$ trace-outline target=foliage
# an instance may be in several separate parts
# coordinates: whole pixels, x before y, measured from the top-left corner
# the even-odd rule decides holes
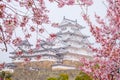
[[[75,80],[93,80],[91,76],[88,75],[88,74],[81,71],[78,76],[76,76]],[[53,77],[48,78],[47,80],[69,80],[69,78],[67,74],[60,74],[57,78]]]
[[[67,74],[60,74],[59,76],[55,78],[53,77],[48,78],[47,80],[68,80],[69,78]]]
[[[59,75],[58,80],[68,80],[69,78],[67,74],[60,74],[60,77]]]
[[[57,80],[57,78],[51,77],[46,80]]]
[[[75,80],[93,80],[89,75],[81,71],[78,76],[76,76]]]
[[[3,70],[0,74],[0,77],[3,78],[5,77],[5,72]]]
[[[3,80],[13,80],[11,79],[12,75],[12,74],[8,72],[3,71],[1,72],[0,73],[0,78]]]

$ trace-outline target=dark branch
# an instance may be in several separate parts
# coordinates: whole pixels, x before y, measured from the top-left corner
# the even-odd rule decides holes
[[[2,27],[0,24],[0,30],[2,34],[4,46],[5,46],[5,50],[7,53],[7,45],[5,41],[5,38]]]

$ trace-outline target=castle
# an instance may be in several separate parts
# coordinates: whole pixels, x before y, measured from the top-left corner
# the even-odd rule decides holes
[[[75,69],[79,66],[78,63],[80,62],[80,58],[83,57],[91,59],[92,57],[91,53],[93,52],[89,49],[88,45],[92,45],[91,44],[88,40],[88,37],[90,36],[83,35],[81,32],[81,30],[85,28],[79,24],[78,24],[76,20],[75,21],[68,19],[67,19],[64,17],[62,22],[60,24],[58,28],[61,30],[56,34],[56,38],[55,41],[51,42],[43,40],[40,43],[41,48],[39,50],[37,49],[32,49],[32,53],[34,54],[30,54],[30,51],[29,51],[32,45],[26,40],[20,43],[17,50],[13,52],[10,52],[11,55],[13,55],[9,57],[13,59],[13,62],[17,62],[15,63],[27,61],[34,62],[38,63],[38,66],[42,66],[41,65],[44,67],[45,63],[48,67],[49,65],[53,70],[56,69]],[[20,51],[18,52],[16,54],[16,51]]]

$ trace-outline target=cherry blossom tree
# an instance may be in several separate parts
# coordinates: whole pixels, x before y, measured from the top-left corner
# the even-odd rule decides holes
[[[81,69],[89,73],[93,72],[92,73],[92,75],[95,79],[102,80],[119,80],[120,78],[120,6],[119,8],[120,4],[120,1],[118,0],[106,0],[108,4],[106,4],[107,6],[107,10],[106,17],[103,19],[99,16],[96,14],[95,13],[95,18],[98,25],[92,23],[92,21],[90,19],[88,14],[84,13],[83,12],[83,17],[86,22],[87,22],[89,27],[90,27],[90,30],[93,36],[95,37],[96,43],[100,44],[100,47],[96,47],[90,46],[91,49],[97,53],[94,60],[92,61],[88,61],[84,59],[83,60],[84,67],[81,67]]]
[[[51,21],[50,21],[48,16],[49,10],[46,9],[46,6],[44,0],[21,0],[23,1],[19,0],[0,0],[0,43],[1,45],[4,44],[4,47],[0,48],[3,51],[7,51],[7,46],[12,45],[13,47],[17,46],[21,41],[22,43],[22,40],[27,40],[29,41],[31,39],[32,35],[32,33],[36,33],[36,46],[38,49],[38,45],[40,42],[40,37],[38,37],[46,31],[43,26],[43,24],[51,24],[53,27],[59,25],[55,23],[51,23]],[[48,33],[49,35],[48,39],[54,39],[52,38],[56,36],[55,35],[54,33],[50,34]],[[20,36],[21,34],[18,34],[18,30],[17,29],[21,30],[22,33],[22,36]]]

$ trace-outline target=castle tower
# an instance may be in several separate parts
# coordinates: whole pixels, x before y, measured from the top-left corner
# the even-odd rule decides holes
[[[80,55],[88,57],[89,56],[91,56],[91,52],[93,52],[89,49],[88,45],[92,45],[91,44],[88,40],[88,37],[90,36],[83,35],[81,32],[81,30],[85,28],[85,27],[82,26],[77,23],[77,21],[75,21],[64,18],[59,27],[60,28],[60,32],[57,33],[57,40],[55,42],[56,45],[55,45],[58,49],[59,47],[63,49],[61,50],[57,51],[65,55],[68,55],[63,57],[65,58],[63,59],[68,59],[73,60],[71,59],[75,60],[74,56],[76,55]],[[71,56],[67,56],[69,55],[71,55]]]
[[[53,67],[54,69],[60,67],[69,68],[67,69],[71,68],[69,69],[75,69],[74,67],[70,66],[67,65],[70,64],[77,62],[81,62],[79,61],[81,57],[84,57],[89,59],[93,57],[91,55],[92,51],[88,48],[90,47],[87,46],[92,44],[88,41],[88,37],[90,36],[83,35],[81,32],[81,30],[85,28],[86,27],[84,27],[79,24],[78,24],[76,20],[75,21],[67,19],[64,16],[64,18],[60,25],[59,26],[60,32],[57,33],[57,37],[54,43],[55,44],[54,49],[55,47],[60,49],[56,52],[56,56],[57,55],[61,57],[57,58],[58,59],[56,64],[53,65]]]

